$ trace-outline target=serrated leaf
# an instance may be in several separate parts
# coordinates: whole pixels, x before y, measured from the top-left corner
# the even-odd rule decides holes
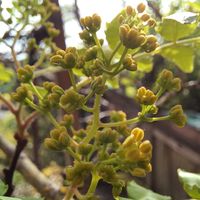
[[[8,187],[1,179],[0,182],[0,195],[4,195],[6,192],[8,188]]]
[[[177,171],[179,179],[183,187],[183,188],[187,194],[191,197],[195,199],[200,199],[200,174],[193,173],[185,171],[181,169],[178,169]]]
[[[177,46],[169,47],[168,47],[161,49],[160,54],[169,60],[175,63],[179,69],[180,68],[183,72],[187,73],[191,73],[193,70],[193,65],[194,55],[193,48],[188,46],[181,46],[175,45]]]
[[[135,181],[131,181],[131,183],[130,181],[127,187],[127,190],[129,198],[131,198],[133,200],[156,200],[154,199],[159,200],[171,200],[171,197],[158,194],[137,184]]]
[[[171,41],[175,41],[179,39],[183,38],[192,34],[197,27],[197,23],[196,23],[198,16],[196,13],[188,12],[181,12],[165,17],[160,25],[160,26],[158,29],[159,32],[165,40]]]
[[[106,24],[106,32],[105,30],[106,39],[110,48],[113,50],[119,42],[120,41],[119,34],[119,27],[120,25],[119,20],[119,16],[121,15],[125,15],[125,10],[122,10],[111,22]],[[123,50],[123,48],[122,45],[118,52],[122,52]]]

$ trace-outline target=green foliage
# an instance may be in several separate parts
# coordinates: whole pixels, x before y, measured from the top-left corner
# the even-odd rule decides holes
[[[164,39],[168,41],[173,41],[173,42],[177,41],[177,40],[188,36],[194,32],[194,31],[197,27],[197,19],[198,15],[196,13],[186,12],[178,12],[176,13],[171,15],[164,18],[163,17],[163,21],[161,24],[159,28],[159,32]]]
[[[123,198],[121,197],[118,199],[123,200],[156,200],[154,199],[159,200],[171,200],[171,197],[158,194],[137,184],[135,181],[132,181],[128,183],[127,190],[129,198]]]
[[[190,73],[192,72],[194,67],[193,65],[194,55],[194,51],[193,47],[187,46],[177,45],[173,45],[175,46],[168,47],[161,49],[160,54],[174,63],[184,72],[186,73]]]
[[[1,179],[0,181],[0,195],[4,195],[8,188],[8,187]]]
[[[191,197],[195,199],[200,199],[200,174],[197,174],[185,171],[181,169],[178,169],[177,171],[179,179],[183,187],[183,188],[187,194]]]
[[[2,63],[0,63],[0,86],[1,86],[6,83],[10,82],[13,77],[14,77],[14,73],[12,69],[9,69],[5,68],[4,64]]]

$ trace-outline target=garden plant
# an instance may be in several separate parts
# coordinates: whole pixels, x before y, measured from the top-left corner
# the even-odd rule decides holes
[[[3,23],[8,24],[14,35],[10,42],[2,38],[0,42],[10,48],[14,64],[14,72],[10,74],[8,69],[4,68],[4,73],[14,77],[16,71],[18,82],[16,88],[9,96],[6,92],[0,94],[0,99],[15,117],[17,128],[14,137],[17,142],[15,154],[10,166],[4,170],[4,183],[7,184],[5,196],[11,196],[14,189],[13,182],[13,175],[18,160],[28,141],[30,124],[39,117],[51,123],[51,129],[43,143],[51,155],[52,151],[65,152],[72,158],[73,162],[65,168],[66,179],[64,183],[65,190],[60,191],[55,195],[55,199],[76,199],[85,200],[100,199],[95,192],[100,180],[112,185],[112,194],[114,199],[126,199],[119,196],[127,182],[123,173],[129,174],[133,177],[144,177],[152,171],[151,159],[153,146],[150,141],[145,139],[145,132],[138,124],[145,122],[150,123],[167,120],[182,128],[186,123],[186,117],[180,104],[172,106],[166,114],[160,113],[157,103],[162,96],[167,93],[175,93],[181,90],[181,80],[173,72],[166,69],[160,69],[151,88],[141,87],[137,88],[135,96],[133,100],[140,106],[140,110],[134,118],[127,118],[126,113],[122,111],[111,110],[108,117],[110,121],[102,121],[101,116],[101,101],[103,94],[112,89],[112,80],[119,79],[122,73],[135,73],[141,70],[145,58],[151,61],[154,54],[160,54],[168,59],[184,72],[191,72],[193,67],[192,63],[193,51],[200,37],[193,34],[198,26],[198,14],[189,12],[180,13],[178,18],[176,14],[164,18],[162,22],[157,25],[156,20],[146,11],[146,7],[142,2],[135,8],[128,6],[119,13],[107,26],[105,32],[106,37],[105,41],[98,37],[98,32],[101,28],[101,17],[97,14],[79,19],[83,29],[79,36],[83,43],[83,47],[69,47],[60,50],[52,40],[60,34],[48,20],[53,12],[58,12],[60,8],[47,0],[41,1],[13,1],[14,9],[6,9],[10,14],[9,19],[0,18]],[[16,44],[28,26],[32,26],[33,29],[44,25],[49,37],[43,41],[43,46],[38,44],[34,38],[27,39],[26,50],[36,49],[39,55],[35,63],[29,64],[26,59],[19,61],[15,51]],[[34,81],[47,72],[52,73],[57,71],[68,73],[71,84],[70,88],[64,89],[53,81],[47,81],[41,77],[40,81]],[[87,125],[78,129],[74,127],[75,121],[74,116],[80,109],[89,115]],[[89,185],[86,192],[80,189],[89,181]],[[1,86],[6,85],[6,80],[1,80]],[[16,17],[16,12],[21,13],[21,17]],[[34,16],[40,16],[39,20],[34,20]],[[61,120],[57,116],[64,112]],[[25,13],[23,8],[28,8]],[[83,94],[83,89],[88,92]]]

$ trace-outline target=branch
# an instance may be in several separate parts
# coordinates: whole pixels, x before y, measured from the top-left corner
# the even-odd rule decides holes
[[[26,180],[28,182],[37,189],[39,193],[45,197],[46,199],[50,200],[54,199],[55,200],[61,200],[63,195],[61,194],[59,185],[54,184],[54,183],[41,173],[38,169],[27,156],[25,153],[22,153],[19,158],[17,166],[18,171],[21,173]],[[13,145],[4,139],[4,138],[1,133],[0,136],[0,149],[8,156],[6,157],[10,157],[14,155],[15,149]]]

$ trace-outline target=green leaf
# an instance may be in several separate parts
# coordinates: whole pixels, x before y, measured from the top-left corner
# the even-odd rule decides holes
[[[119,21],[119,17],[120,15],[124,15],[125,17],[125,10],[122,10],[111,22],[106,24],[106,32],[105,30],[106,39],[110,48],[113,50],[119,42],[120,41],[119,34],[119,28],[120,24]],[[121,47],[118,51],[118,52],[122,52],[123,51],[123,47],[121,45]]]
[[[131,181],[131,183],[130,181],[127,187],[127,190],[129,198],[131,198],[133,200],[171,200],[171,197],[158,194],[137,184],[135,181]]]
[[[183,38],[192,34],[197,27],[197,23],[196,23],[198,16],[196,13],[188,12],[179,12],[172,15],[165,17],[160,25],[159,29],[158,27],[158,32],[162,35],[165,40],[171,41],[175,41],[181,38]]]
[[[0,196],[0,200],[23,200],[21,198],[17,198],[11,197]]]
[[[114,89],[118,89],[119,87],[119,77],[113,77],[112,79],[108,79],[108,86]]]
[[[133,200],[129,198],[120,197],[117,199],[122,200]]]
[[[191,197],[195,199],[200,199],[200,174],[197,174],[185,171],[181,169],[178,169],[177,171],[179,179],[183,187],[183,188],[187,194]]]
[[[137,60],[136,59],[137,63],[137,67],[139,71],[148,73],[152,71],[153,65],[152,59],[153,60],[152,56],[148,56],[147,54],[147,56]]]
[[[4,195],[6,192],[8,188],[8,187],[1,179],[0,182],[0,195]]]
[[[193,48],[188,46],[181,46],[175,45],[177,46],[169,47],[168,47],[161,49],[160,54],[171,61],[175,63],[183,72],[187,73],[191,73],[193,70],[193,61],[194,57]]]
[[[10,82],[14,75],[14,74],[13,70],[9,69],[6,69],[3,63],[0,63],[0,85],[2,85],[2,84]]]

